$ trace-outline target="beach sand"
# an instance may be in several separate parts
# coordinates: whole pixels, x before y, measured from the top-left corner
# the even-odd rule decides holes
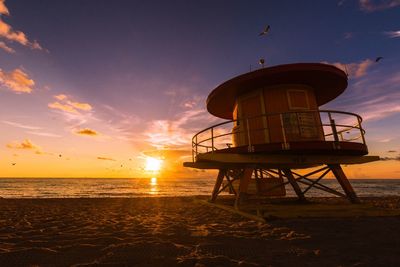
[[[389,266],[400,266],[400,216],[370,217],[291,218],[270,220],[265,223],[255,222],[229,212],[202,204],[193,197],[163,198],[99,199],[0,199],[0,266]],[[380,208],[400,209],[400,198],[396,197],[372,198],[364,200]]]

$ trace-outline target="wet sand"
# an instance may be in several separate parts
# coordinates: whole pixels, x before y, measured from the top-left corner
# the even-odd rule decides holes
[[[199,203],[192,197],[173,198],[101,199],[0,199],[0,266],[389,266],[400,266],[400,216],[372,217],[359,217],[301,218],[277,219],[263,223],[252,221],[235,214]],[[395,197],[363,200],[380,208],[400,209],[400,197]]]

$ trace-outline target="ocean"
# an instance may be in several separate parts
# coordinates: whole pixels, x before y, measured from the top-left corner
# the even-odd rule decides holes
[[[0,198],[95,198],[102,197],[106,198],[121,197],[148,197],[210,195],[215,180],[210,178],[182,178],[178,179],[146,178],[126,178],[122,179],[110,178],[0,178]],[[352,179],[351,182],[356,192],[360,196],[400,196],[400,179]],[[340,191],[340,187],[336,180],[325,179],[321,183]],[[306,196],[333,196],[321,191],[314,189],[307,192]],[[287,193],[289,196],[294,195],[291,189],[287,186]]]

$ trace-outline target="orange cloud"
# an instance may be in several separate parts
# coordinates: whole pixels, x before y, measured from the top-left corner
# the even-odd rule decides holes
[[[58,102],[48,103],[48,107],[52,109],[56,109],[67,112],[72,113],[73,113],[77,114],[78,112],[75,108],[71,106],[66,104],[62,104]]]
[[[7,144],[7,147],[11,149],[18,149],[31,150],[35,150],[40,151],[40,147],[32,143],[29,139],[26,139],[21,142],[15,142],[17,141]]]
[[[113,161],[117,161],[115,159],[107,157],[100,157],[100,156],[96,158],[99,160]]]
[[[94,130],[87,128],[83,128],[85,129],[80,129],[75,131],[76,134],[81,135],[95,136],[99,135],[97,134],[99,133]]]
[[[12,48],[6,45],[8,44],[4,43],[6,42],[0,41],[0,49],[2,49],[7,52],[10,53],[15,53],[15,50]]]
[[[32,41],[34,42],[29,41],[26,35],[21,31],[16,31],[8,24],[3,21],[0,16],[0,38],[2,38],[10,42],[16,42],[24,46],[27,46],[33,49],[43,50],[42,49],[41,45],[36,41]],[[0,15],[10,15],[8,8],[5,6],[5,2],[4,0],[0,0]]]
[[[81,110],[88,111],[92,109],[92,106],[90,104],[77,102],[68,101],[67,103],[71,106],[77,109]]]
[[[47,104],[49,108],[56,109],[71,113],[78,114],[79,114],[79,110],[84,111],[88,111],[92,110],[92,106],[91,105],[87,103],[75,102],[68,100],[68,96],[64,94],[58,94],[60,95],[55,95],[54,98],[62,102],[63,103],[61,103],[57,101],[52,103]]]
[[[56,95],[53,97],[61,101],[67,98],[68,97],[64,94],[58,94],[60,95]]]
[[[7,7],[6,7],[4,3],[6,1],[4,0],[0,0],[0,14],[7,15],[9,15],[9,11]]]
[[[29,42],[26,36],[23,32],[19,31],[14,31],[11,26],[6,23],[0,19],[0,37],[2,37],[10,41],[14,41],[19,43],[22,45],[28,45]]]
[[[10,72],[5,72],[0,69],[0,85],[3,85],[9,89],[17,93],[31,93],[35,84],[35,82],[22,70],[18,68]]]

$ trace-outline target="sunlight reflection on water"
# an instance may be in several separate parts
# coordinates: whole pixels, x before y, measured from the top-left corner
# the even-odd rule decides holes
[[[159,194],[158,193],[158,189],[157,184],[158,186],[157,179],[156,177],[152,177],[150,180],[150,191],[149,193],[153,195]]]

